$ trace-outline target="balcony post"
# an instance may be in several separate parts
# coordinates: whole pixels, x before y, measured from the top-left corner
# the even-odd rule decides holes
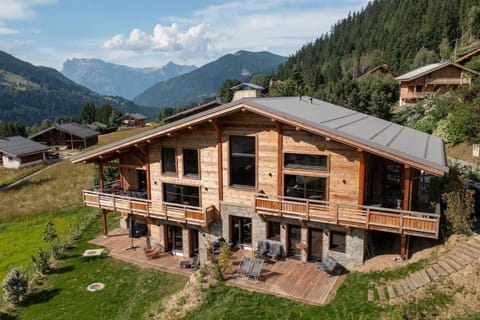
[[[107,215],[108,211],[106,209],[102,209],[102,216],[103,230],[103,234],[105,238],[108,237],[108,232],[107,219]]]
[[[410,198],[410,193],[411,175],[411,171],[410,167],[405,165],[404,168],[404,182],[403,191],[404,195],[403,200],[403,210],[409,211],[411,209]]]
[[[365,188],[365,153],[361,150],[360,149],[358,153],[359,155],[359,173],[358,200],[358,204],[363,206],[365,194],[364,190]]]
[[[104,186],[104,181],[103,168],[103,164],[99,163],[98,165],[99,179],[99,185],[101,189],[102,193],[103,192]]]

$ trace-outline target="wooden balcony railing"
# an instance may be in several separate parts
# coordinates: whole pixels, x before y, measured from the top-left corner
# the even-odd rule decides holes
[[[425,83],[427,85],[470,85],[471,83],[471,79],[469,78],[426,78]]]
[[[215,206],[210,206],[204,209],[199,207],[185,205],[173,203],[168,203],[133,197],[115,194],[108,188],[101,190],[98,188],[91,188],[93,189],[83,190],[83,199],[85,205],[111,211],[124,212],[151,218],[155,218],[182,223],[186,223],[206,227],[213,221],[215,213]]]
[[[308,221],[337,225],[347,227],[352,227],[396,233],[406,235],[412,235],[430,238],[438,238],[440,220],[440,215],[435,213],[428,213],[391,209],[374,206],[355,205],[323,201],[274,196],[267,196],[264,194],[257,194],[255,198],[255,206],[258,214]]]

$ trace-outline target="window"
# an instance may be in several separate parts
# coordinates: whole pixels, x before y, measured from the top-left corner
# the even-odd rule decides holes
[[[344,253],[346,252],[346,233],[344,232],[334,231],[330,231],[330,242],[329,249],[333,251]]]
[[[230,139],[230,184],[234,186],[236,185],[241,186],[248,186],[255,187],[255,182],[256,167],[255,162],[255,137],[231,136]]]
[[[280,241],[280,224],[279,222],[269,221],[267,223],[267,239],[269,240]]]
[[[176,173],[175,148],[162,148],[162,172],[165,173]]]
[[[198,154],[198,150],[192,149],[184,149],[183,152],[183,165],[184,175],[194,176],[198,176],[199,175]]]
[[[199,188],[194,186],[188,186],[173,184],[163,183],[164,197],[164,201],[169,203],[173,203],[186,205],[196,207],[200,207]]]
[[[290,168],[309,169],[324,170],[328,170],[328,157],[325,155],[314,155],[300,154],[286,153],[284,156],[284,166]]]
[[[309,199],[316,200],[327,200],[326,196],[326,192],[327,178],[323,177],[315,177],[295,175],[284,175],[284,195],[290,197]]]

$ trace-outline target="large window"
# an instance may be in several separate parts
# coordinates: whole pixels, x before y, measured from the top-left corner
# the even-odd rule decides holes
[[[234,136],[230,136],[230,184],[233,186],[249,186],[254,187],[255,185],[256,164],[255,157],[255,137]]]
[[[290,197],[309,199],[316,200],[327,200],[326,193],[327,178],[323,177],[316,177],[296,175],[284,175],[284,195]]]
[[[280,228],[281,230],[280,222],[270,221],[268,221],[267,224],[267,239],[270,240],[280,241]]]
[[[198,152],[198,150],[192,149],[184,149],[183,152],[183,163],[184,175],[193,176],[198,176],[199,174]]]
[[[162,148],[162,172],[165,173],[175,174],[176,172],[175,150],[174,148],[173,148]]]
[[[197,207],[200,207],[199,188],[194,186],[188,186],[173,184],[163,183],[164,197],[164,201],[166,202],[180,204]]]
[[[329,249],[333,251],[344,253],[346,252],[346,234],[345,232],[335,231],[330,231],[330,238]]]
[[[303,154],[285,153],[284,158],[284,166],[288,168],[310,169],[321,170],[328,170],[328,157],[325,155],[311,155]]]

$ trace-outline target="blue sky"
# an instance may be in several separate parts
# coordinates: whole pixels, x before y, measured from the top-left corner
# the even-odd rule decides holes
[[[64,61],[73,58],[97,58],[116,63],[137,67],[159,67],[171,61],[181,64],[193,64],[200,66],[225,54],[243,50],[257,51],[266,50],[285,56],[291,55],[303,45],[314,40],[323,33],[328,32],[334,23],[351,12],[360,10],[369,0],[240,0],[236,1],[192,0],[0,0],[0,49],[36,65],[50,66],[60,70]]]

